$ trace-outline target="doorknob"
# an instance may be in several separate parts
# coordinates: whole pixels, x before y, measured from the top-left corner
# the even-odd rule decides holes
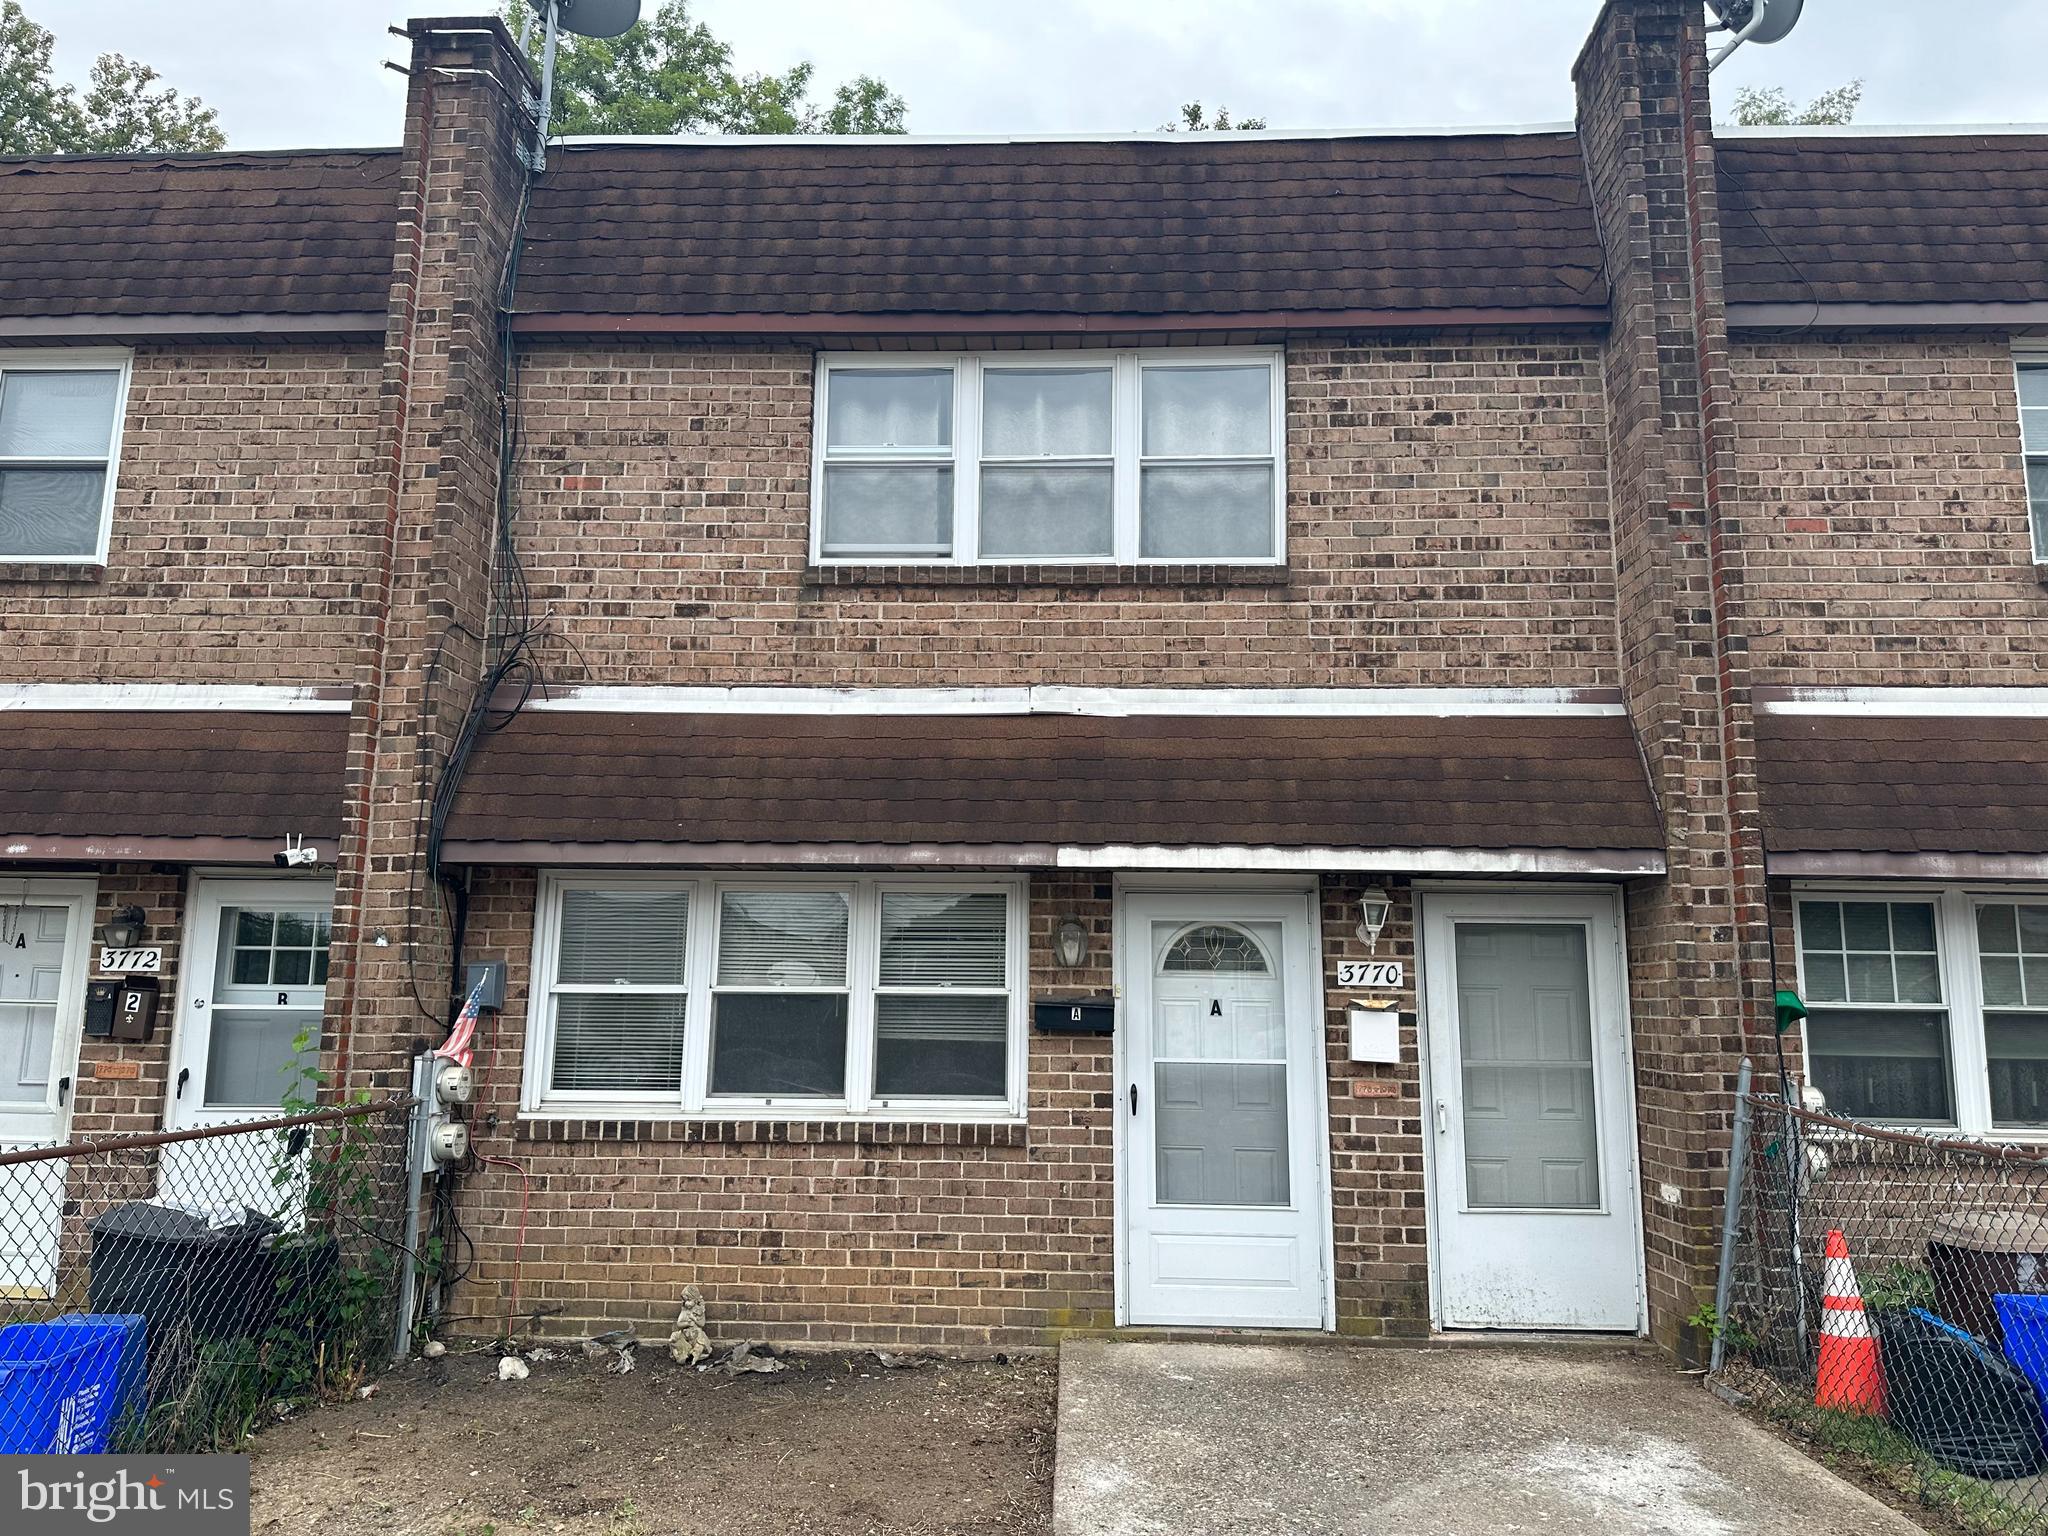
[[[1436,1130],[1439,1135],[1446,1134],[1448,1129],[1448,1114],[1446,1101],[1439,1099],[1434,1103],[1434,1110]]]
[[[1130,1113],[1135,1116],[1138,1111],[1138,1087],[1135,1083],[1131,1083],[1129,1090]]]
[[[174,1098],[181,1098],[190,1075],[190,1068],[182,1068],[177,1075],[174,1094]]]
[[[58,1086],[58,1106],[62,1106],[66,1103],[72,1083],[71,1077],[65,1076],[60,1078]]]

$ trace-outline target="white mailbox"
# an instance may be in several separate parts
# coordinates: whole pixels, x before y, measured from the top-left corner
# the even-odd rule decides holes
[[[1348,1009],[1349,1035],[1349,1059],[1354,1062],[1396,1064],[1400,1061],[1400,1011],[1390,1002],[1384,1005],[1368,1003]]]

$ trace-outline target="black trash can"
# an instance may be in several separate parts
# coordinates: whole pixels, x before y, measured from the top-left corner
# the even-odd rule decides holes
[[[1940,1465],[1973,1477],[1996,1480],[2034,1476],[2048,1463],[2048,1446],[2043,1445],[2041,1413],[2028,1379],[1980,1340],[1920,1308],[1879,1311],[1876,1315],[1890,1420]]]
[[[275,1308],[276,1281],[264,1241],[277,1227],[258,1212],[245,1209],[239,1221],[217,1226],[187,1210],[137,1201],[111,1209],[90,1222],[92,1242],[88,1299],[92,1311],[145,1315],[151,1340],[186,1335],[202,1338],[239,1338],[266,1326]]]

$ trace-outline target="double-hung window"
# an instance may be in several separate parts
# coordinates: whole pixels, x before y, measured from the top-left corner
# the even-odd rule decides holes
[[[121,420],[127,389],[127,358],[121,353],[59,351],[55,352],[0,352],[0,562],[95,563],[105,559]]]
[[[1952,889],[1939,891],[1802,890],[1795,901],[1802,994],[1811,1012],[1805,1027],[1809,1078],[1835,1113],[1895,1123],[1956,1128],[1975,1135],[2048,1134],[2048,893],[2038,898]]]
[[[777,878],[562,876],[544,878],[537,921],[524,1103],[538,1113],[756,1115],[780,1117],[1012,1118],[1024,1111],[1024,888],[1016,881],[943,881],[923,877]]]
[[[1014,564],[1279,563],[1284,555],[1284,370],[1277,350],[1078,353],[1049,356],[1011,353],[906,359],[865,355],[822,358],[818,371],[812,556],[821,563]]]
[[[2017,368],[2022,440],[2035,561],[2048,563],[2048,357],[2019,361]]]

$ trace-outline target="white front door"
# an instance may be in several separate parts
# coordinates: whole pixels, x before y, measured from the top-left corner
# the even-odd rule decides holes
[[[92,880],[41,878],[0,878],[0,1151],[62,1143],[67,1137],[78,1065],[95,893]],[[46,1160],[0,1168],[0,1294],[47,1294],[55,1280],[68,1161]]]
[[[188,926],[184,989],[170,1057],[171,1095],[166,1122],[174,1131],[269,1118],[311,1107],[317,1099],[317,1065],[327,972],[333,886],[328,879],[195,878]],[[290,1219],[303,1200],[302,1170],[280,1140],[256,1137],[232,1137],[166,1145],[161,1165],[159,1197],[176,1204],[226,1211],[245,1206]]]
[[[1428,893],[1422,900],[1436,1264],[1433,1269],[1440,1322],[1445,1327],[1639,1331],[1643,1317],[1639,1204],[1618,894],[1600,887],[1581,893]]]
[[[1128,1321],[1138,1325],[1325,1327],[1329,1310],[1324,1255],[1329,1222],[1321,1103],[1322,1063],[1312,899],[1306,893],[1129,896],[1119,926],[1126,1006],[1122,1023],[1124,1079],[1117,1119],[1125,1128],[1125,1271]]]

